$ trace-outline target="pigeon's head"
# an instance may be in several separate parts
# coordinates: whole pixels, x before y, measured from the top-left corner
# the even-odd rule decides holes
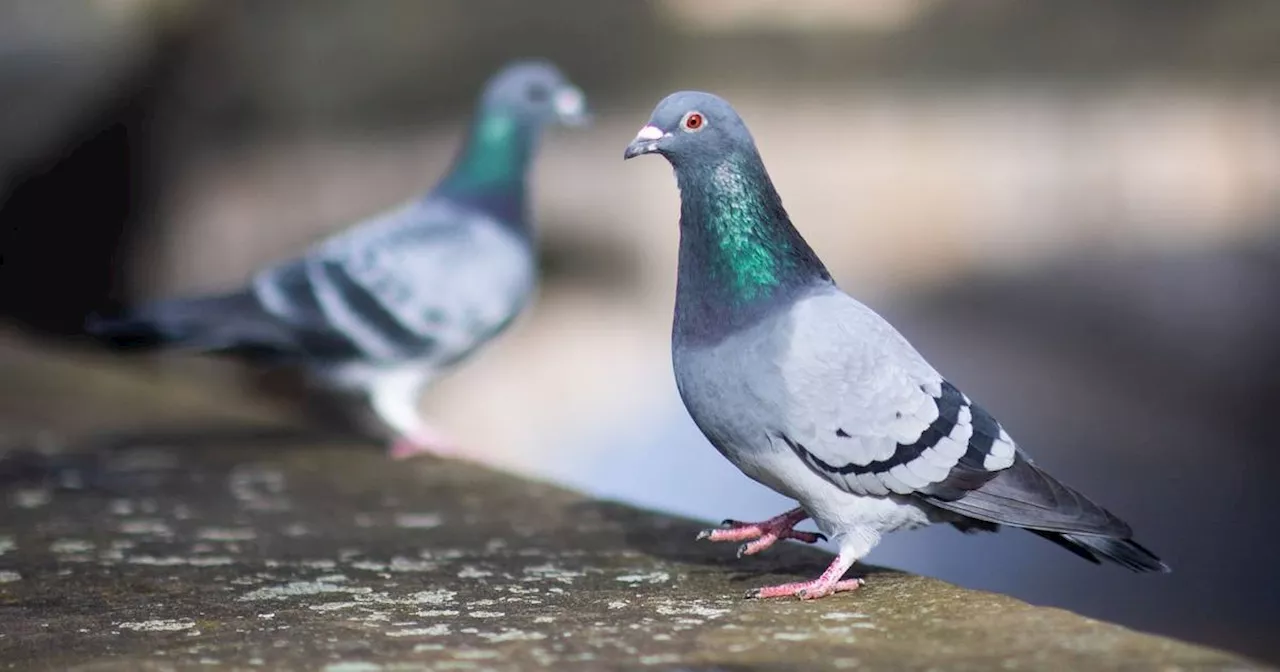
[[[488,109],[500,109],[540,124],[554,122],[570,126],[584,125],[591,120],[583,92],[570,82],[556,66],[544,60],[524,60],[510,64],[492,76],[485,88],[482,101],[483,106]]]
[[[743,150],[754,151],[754,142],[744,123],[727,101],[713,94],[694,91],[683,91],[670,94],[658,104],[647,123],[625,150],[624,160],[645,154],[655,153],[664,156],[677,168],[697,160],[714,161]]]

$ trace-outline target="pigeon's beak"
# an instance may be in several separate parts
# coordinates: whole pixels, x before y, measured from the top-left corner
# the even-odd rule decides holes
[[[564,125],[574,127],[587,125],[591,122],[592,117],[587,107],[584,94],[580,89],[569,84],[558,89],[553,100],[556,117]]]
[[[624,161],[641,155],[659,151],[658,142],[662,139],[671,135],[652,125],[647,125],[640,130],[635,138],[627,147],[624,153]]]

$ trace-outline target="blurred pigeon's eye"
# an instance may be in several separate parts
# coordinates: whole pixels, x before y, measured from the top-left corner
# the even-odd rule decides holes
[[[681,125],[684,130],[688,132],[696,132],[701,130],[705,125],[706,121],[704,115],[695,111],[691,111],[686,114],[682,120]]]
[[[526,94],[529,100],[536,103],[543,103],[549,100],[551,96],[551,91],[547,86],[540,84],[531,84],[527,90]]]

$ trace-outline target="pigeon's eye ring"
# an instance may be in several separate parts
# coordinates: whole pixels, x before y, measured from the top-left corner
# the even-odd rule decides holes
[[[685,115],[681,121],[681,128],[687,132],[697,132],[703,129],[706,125],[706,121],[705,117],[702,113],[695,111],[690,111]]]
[[[538,103],[543,103],[547,101],[551,98],[551,92],[548,86],[538,83],[534,83],[529,86],[526,91],[526,96],[531,102]]]

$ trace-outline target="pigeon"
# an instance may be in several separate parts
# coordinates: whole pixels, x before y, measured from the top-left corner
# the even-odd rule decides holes
[[[227,294],[157,301],[115,318],[90,317],[87,332],[115,346],[136,349],[168,349],[227,354],[273,370],[282,366],[302,371],[306,379],[324,389],[364,397],[378,419],[396,436],[389,452],[396,459],[421,453],[456,454],[458,446],[419,415],[418,400],[428,384],[480,349],[515,319],[531,297],[537,274],[532,223],[528,211],[526,178],[543,128],[553,122],[575,127],[590,122],[584,94],[550,62],[524,59],[499,70],[485,85],[467,138],[447,174],[424,195],[365,220],[312,246],[301,256],[274,264],[256,273],[248,286]]]
[[[1132,538],[1131,526],[1037,466],[992,415],[936,370],[897,330],[871,309],[843,292],[789,219],[745,123],[725,100],[709,93],[685,91],[665,97],[625,151],[624,160],[651,153],[664,156],[672,166],[681,196],[677,285],[672,336],[672,359],[678,391],[692,419],[711,444],[746,476],[799,503],[796,508],[757,524],[726,519],[719,529],[702,531],[699,540],[743,542],[739,554],[755,554],[786,538],[810,543],[829,538],[838,549],[837,557],[816,580],[757,588],[747,596],[817,598],[858,588],[864,581],[843,576],[889,532],[946,522],[964,531],[994,531],[1003,525],[1028,530],[1091,562],[1110,561],[1137,572],[1169,572],[1168,566]],[[811,517],[822,534],[794,530],[795,525]]]

